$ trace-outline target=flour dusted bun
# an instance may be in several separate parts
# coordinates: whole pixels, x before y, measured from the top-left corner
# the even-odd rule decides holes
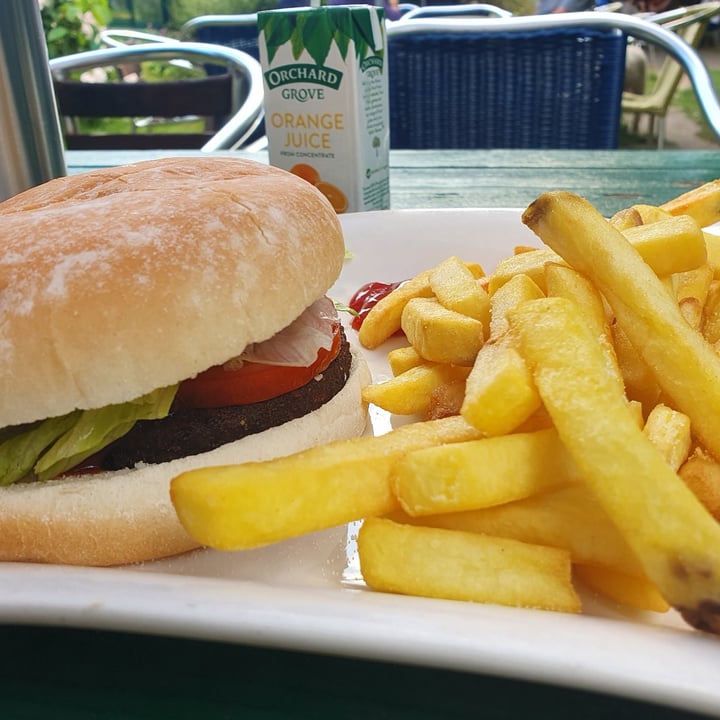
[[[73,412],[126,402],[157,389],[173,385],[238,356],[248,345],[272,338],[324,295],[340,274],[345,246],[338,218],[326,198],[303,179],[265,165],[232,158],[174,158],[97,171],[51,181],[0,204],[0,430]],[[363,433],[367,415],[359,391],[370,379],[365,361],[343,341],[340,356],[296,393],[311,394],[335,381],[331,394],[284,417],[297,418],[238,440],[209,445],[179,459],[136,462],[119,471],[70,475],[39,483],[27,477],[0,489],[0,560],[90,565],[116,565],[164,557],[198,547],[179,524],[169,496],[170,481],[176,474],[198,467],[265,459]],[[181,436],[170,457],[182,456],[193,436]],[[272,409],[270,425],[282,422]],[[251,404],[268,408],[271,400]]]
[[[0,427],[61,415],[76,408],[89,409],[134,399],[156,388],[168,386],[239,354],[249,343],[262,341],[287,325],[334,284],[344,260],[344,244],[340,224],[327,199],[309,183],[285,171],[254,162],[228,158],[173,158],[102,170],[50,181],[0,205]]]
[[[366,408],[359,402],[360,388],[370,382],[369,371],[361,355],[355,352],[350,376],[344,388],[329,402],[307,415],[256,435],[252,435],[204,454],[182,458],[158,465],[148,465],[130,470],[58,479],[47,483],[21,483],[0,489],[0,561],[19,561],[102,566],[124,564],[181,553],[199,546],[181,526],[170,500],[169,483],[174,476],[193,468],[269,459],[277,455],[279,446],[285,455],[331,441],[362,435],[366,421]]]

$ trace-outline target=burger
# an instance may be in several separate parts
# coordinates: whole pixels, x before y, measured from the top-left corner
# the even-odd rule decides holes
[[[339,275],[346,254],[340,224],[328,200],[309,183],[289,173],[263,164],[229,158],[175,158],[89,172],[48,182],[0,203],[0,560],[87,565],[116,565],[164,557],[198,547],[179,523],[169,497],[169,480],[179,473],[197,467],[267,459],[333,440],[362,434],[367,416],[359,394],[370,375],[360,355],[349,346],[334,305],[326,294]]]

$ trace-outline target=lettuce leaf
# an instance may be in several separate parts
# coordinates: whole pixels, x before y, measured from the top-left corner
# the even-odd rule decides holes
[[[129,431],[137,421],[163,418],[167,416],[177,390],[177,385],[156,390],[132,401],[90,410],[74,411],[67,415],[46,420],[10,435],[0,442],[0,485],[8,485],[33,472],[38,480],[48,480],[70,469]]]
[[[64,416],[52,418],[27,426],[23,426],[14,432],[4,431],[5,436],[0,444],[0,486],[7,486],[21,479],[30,473],[41,453],[73,426],[81,414],[81,411],[75,411]]]

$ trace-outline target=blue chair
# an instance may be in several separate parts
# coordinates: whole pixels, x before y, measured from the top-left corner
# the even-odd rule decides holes
[[[624,34],[611,30],[594,30],[583,27],[546,27],[517,30],[502,19],[449,21],[413,20],[408,18],[388,28],[388,60],[391,148],[617,148],[626,43]]]
[[[205,15],[196,17],[186,22],[181,29],[181,38],[206,43],[213,43],[240,50],[259,60],[257,14],[252,12],[247,14],[225,15]]]
[[[711,79],[700,57],[671,31],[625,14],[591,12],[523,17],[451,20],[402,20],[388,26],[388,62],[391,147],[395,149],[535,148],[614,149],[618,144],[627,37],[640,38],[659,45],[678,58],[687,71],[710,124],[720,136],[720,110]]]

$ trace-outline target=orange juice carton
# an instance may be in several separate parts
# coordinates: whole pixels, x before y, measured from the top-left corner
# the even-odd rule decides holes
[[[328,197],[338,213],[389,208],[389,122],[384,9],[365,5],[344,5],[262,11],[258,13],[260,56],[264,76],[265,120],[271,164],[295,173],[312,183]]]

